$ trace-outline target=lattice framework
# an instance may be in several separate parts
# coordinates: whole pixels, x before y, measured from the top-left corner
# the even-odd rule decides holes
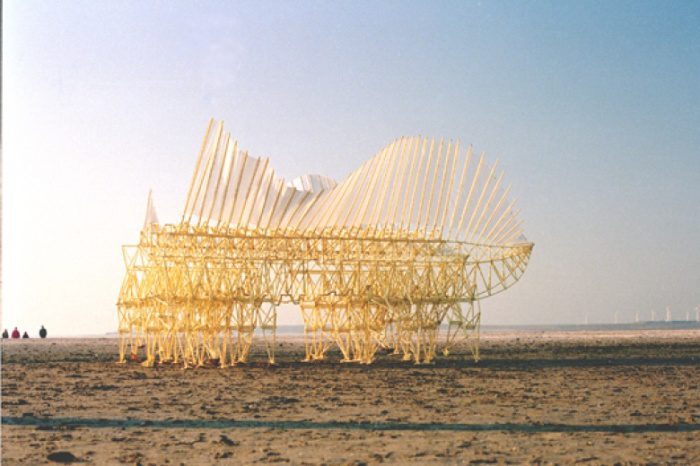
[[[214,362],[223,367],[247,361],[256,328],[262,332],[270,364],[275,362],[277,307],[284,302],[298,305],[304,322],[307,361],[323,359],[330,346],[337,345],[344,360],[371,364],[380,346],[417,363],[430,363],[436,356],[441,325],[447,325],[443,354],[460,340],[467,340],[476,361],[479,357],[480,299],[508,288],[524,274],[533,245],[524,240],[513,202],[506,201],[511,188],[501,188],[502,174],[495,176],[496,166],[486,167],[483,154],[473,164],[471,147],[463,154],[455,144],[421,138],[402,138],[387,146],[340,184],[322,176],[305,176],[288,183],[276,176],[267,159],[250,157],[212,120],[205,135],[179,224],[159,225],[150,195],[146,220],[137,245],[123,247],[126,273],[118,299],[120,362],[139,357],[139,348],[144,347],[143,364],[149,366],[159,362],[182,363],[186,368]]]

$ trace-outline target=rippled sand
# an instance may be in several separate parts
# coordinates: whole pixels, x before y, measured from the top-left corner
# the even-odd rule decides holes
[[[149,370],[136,364],[116,365],[116,339],[2,341],[2,463],[38,464],[51,458],[99,463],[177,464],[279,462],[296,464],[455,463],[588,462],[592,463],[641,462],[700,463],[700,330],[669,331],[502,333],[483,336],[481,363],[474,364],[465,348],[431,366],[415,366],[383,354],[373,366],[337,363],[340,354],[331,352],[327,362],[302,363],[303,348],[299,339],[285,337],[278,348],[279,365],[268,368],[261,347],[256,347],[250,364],[227,369],[205,368],[186,370],[166,364]]]

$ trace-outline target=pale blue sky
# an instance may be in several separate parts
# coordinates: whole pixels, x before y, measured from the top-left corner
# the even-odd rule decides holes
[[[622,320],[633,320],[637,310],[644,319],[670,305],[677,319],[700,303],[700,2],[101,2],[5,1],[3,15],[3,325],[34,331],[44,323],[54,335],[101,333],[116,330],[115,302],[123,273],[120,245],[137,240],[149,188],[153,188],[161,223],[177,221],[208,117],[225,120],[228,129],[254,154],[269,156],[277,171],[288,179],[310,171],[341,179],[395,137],[418,134],[459,139],[487,153],[488,160],[499,159],[521,208],[527,235],[536,245],[528,272],[512,290],[483,302],[483,322],[488,324],[569,323],[612,322],[616,310]],[[295,322],[297,317],[283,316],[282,322]]]

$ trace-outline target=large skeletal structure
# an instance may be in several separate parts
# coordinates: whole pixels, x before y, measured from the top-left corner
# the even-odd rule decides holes
[[[146,219],[138,245],[123,246],[126,270],[118,301],[121,362],[138,356],[139,347],[145,347],[144,366],[167,361],[193,366],[214,362],[222,367],[246,361],[256,329],[264,338],[270,363],[274,363],[277,307],[284,302],[298,305],[304,321],[306,360],[320,360],[334,343],[347,361],[370,363],[381,346],[417,363],[430,363],[436,355],[440,327],[446,328],[444,355],[458,341],[466,339],[477,361],[480,317],[479,300],[508,288],[524,274],[533,245],[524,239],[513,201],[508,200],[509,188],[502,185],[503,174],[458,143],[408,136],[392,142],[339,184],[324,176],[306,175],[288,183],[276,175],[268,159],[249,156],[213,119],[206,130],[179,224],[159,225],[150,195]]]

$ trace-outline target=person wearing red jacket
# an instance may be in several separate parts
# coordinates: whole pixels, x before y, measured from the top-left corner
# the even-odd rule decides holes
[[[17,339],[20,338],[20,333],[16,326],[11,335],[11,336],[13,339]]]

